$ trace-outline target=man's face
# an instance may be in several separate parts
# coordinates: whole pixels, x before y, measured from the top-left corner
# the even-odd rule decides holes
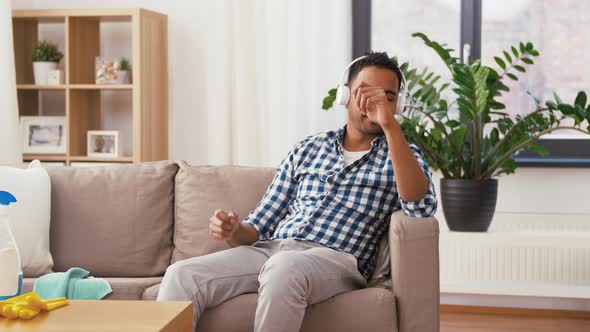
[[[396,75],[391,69],[379,68],[375,66],[367,66],[362,69],[353,80],[349,86],[351,95],[347,104],[348,114],[348,123],[353,126],[362,133],[369,136],[375,136],[380,135],[384,132],[379,125],[369,120],[361,111],[357,105],[357,98],[355,94],[357,88],[363,86],[368,86],[379,87],[385,90],[389,102],[394,103],[397,101],[398,89],[398,80]]]

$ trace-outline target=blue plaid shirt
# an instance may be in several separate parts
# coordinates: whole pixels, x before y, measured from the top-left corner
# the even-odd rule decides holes
[[[407,216],[420,217],[427,217],[435,214],[437,202],[429,168],[417,146],[410,144],[413,153],[429,181],[429,188],[424,198],[419,201],[410,202],[402,200],[397,191],[393,167],[385,136],[380,136],[372,140],[370,151],[351,165],[344,167],[342,139],[346,126],[340,129],[311,136],[296,144],[279,166],[273,180],[259,204],[243,222],[250,224],[257,230],[261,240],[291,238],[318,243],[336,250],[348,252],[356,257],[359,270],[367,279],[373,270],[378,247],[378,241],[387,230],[389,225],[389,216],[395,211],[402,209]]]

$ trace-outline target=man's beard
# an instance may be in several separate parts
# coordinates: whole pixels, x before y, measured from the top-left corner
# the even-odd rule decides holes
[[[380,136],[384,134],[383,130],[379,125],[372,122],[366,118],[362,117],[359,121],[359,123],[358,130],[364,134],[368,136]]]

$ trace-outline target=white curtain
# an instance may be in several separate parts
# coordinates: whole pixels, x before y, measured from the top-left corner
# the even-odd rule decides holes
[[[207,134],[208,163],[215,164],[262,165],[275,166],[296,142],[308,135],[338,127],[345,123],[346,115],[344,108],[327,112],[321,110],[321,103],[329,88],[336,87],[341,72],[351,58],[351,1],[333,0],[314,1],[264,0],[253,1],[233,0],[217,1],[212,18],[211,35],[206,59],[207,77]]]
[[[0,165],[19,165],[22,161],[22,155],[19,135],[18,108],[16,88],[13,43],[11,5],[10,1],[4,0],[0,0],[0,46],[0,82]]]

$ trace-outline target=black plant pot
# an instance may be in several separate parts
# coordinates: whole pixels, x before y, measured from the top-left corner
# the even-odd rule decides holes
[[[471,232],[486,232],[490,225],[496,208],[498,182],[497,179],[490,179],[481,181],[460,179],[447,179],[443,178],[441,181],[441,193],[443,210],[446,222],[450,230],[454,231]]]

